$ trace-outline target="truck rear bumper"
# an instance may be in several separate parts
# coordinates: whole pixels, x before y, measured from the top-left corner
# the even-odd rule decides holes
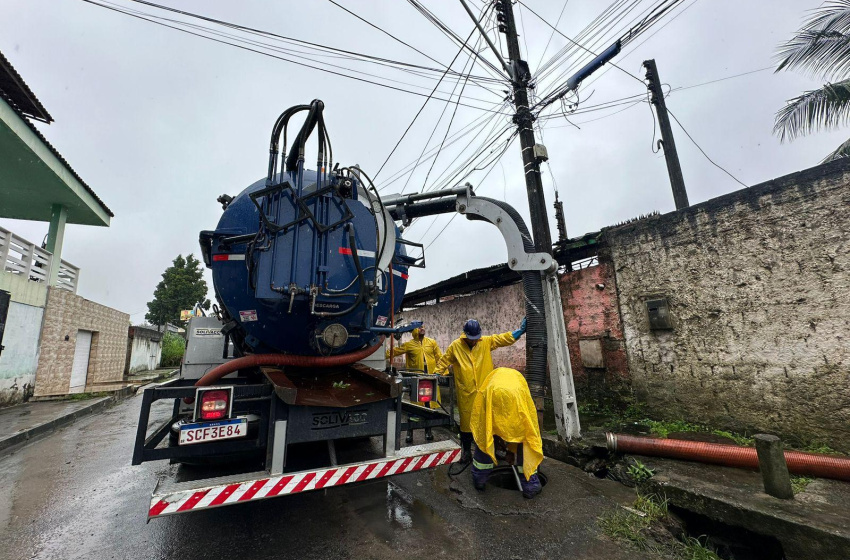
[[[449,440],[403,448],[390,457],[314,470],[271,476],[265,471],[234,476],[175,483],[161,481],[154,490],[147,520],[173,514],[207,509],[359,482],[377,479],[454,463],[460,459],[460,446]]]

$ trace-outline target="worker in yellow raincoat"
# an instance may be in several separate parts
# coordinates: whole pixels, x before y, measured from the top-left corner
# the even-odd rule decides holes
[[[424,324],[411,332],[413,339],[401,344],[392,350],[392,358],[405,355],[405,367],[410,370],[433,374],[439,361],[443,354],[435,339],[426,337],[426,328]],[[429,403],[430,408],[440,409],[440,394],[439,387],[437,387],[436,400]],[[425,436],[427,441],[433,441],[432,428],[425,428]],[[412,429],[407,434],[406,442],[411,443],[413,438]],[[385,356],[390,360],[390,353],[388,349]]]
[[[507,446],[521,475],[520,482],[524,498],[533,498],[543,489],[536,471],[543,458],[542,444],[536,408],[525,379],[518,371],[508,368],[497,368],[488,375],[475,395],[470,416],[470,426],[476,445],[472,467],[472,477],[476,489],[483,491],[487,480],[497,462],[495,437],[501,439]]]
[[[435,373],[446,376],[449,366],[453,367],[457,396],[457,404],[460,416],[460,422],[462,453],[461,462],[468,462],[472,460],[471,446],[473,439],[470,427],[470,415],[475,394],[484,380],[494,368],[491,353],[496,348],[512,345],[526,332],[526,318],[522,322],[520,328],[512,332],[494,335],[482,336],[481,326],[477,320],[469,319],[464,326],[461,337],[452,342],[437,365]]]

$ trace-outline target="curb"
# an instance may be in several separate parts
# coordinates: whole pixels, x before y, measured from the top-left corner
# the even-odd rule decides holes
[[[61,428],[76,422],[80,418],[100,412],[113,405],[135,394],[136,387],[126,387],[115,392],[110,396],[101,398],[84,407],[54,419],[17,433],[10,437],[0,440],[0,459],[24,444],[46,436]]]

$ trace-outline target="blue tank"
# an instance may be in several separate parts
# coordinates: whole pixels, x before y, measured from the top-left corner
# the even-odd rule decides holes
[[[274,180],[261,179],[229,201],[215,231],[200,232],[205,261],[212,270],[214,290],[232,340],[245,352],[325,356],[348,353],[376,343],[378,338],[371,327],[389,327],[392,293],[395,310],[400,308],[407,284],[409,259],[402,244],[397,242],[399,231],[374,192],[363,187],[355,173],[327,174],[306,169],[273,175]]]

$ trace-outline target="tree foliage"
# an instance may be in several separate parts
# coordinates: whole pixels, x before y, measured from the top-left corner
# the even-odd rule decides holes
[[[823,129],[833,129],[850,122],[850,0],[830,0],[814,10],[792,38],[780,46],[777,55],[779,63],[776,71],[787,70],[799,70],[813,76],[833,81],[816,90],[808,91],[790,101],[777,113],[773,132],[785,141]],[[846,141],[823,160],[828,161],[850,155]]]
[[[166,269],[153,294],[153,300],[147,303],[148,311],[145,318],[149,323],[160,326],[170,323],[177,325],[184,325],[180,320],[180,311],[193,309],[196,304],[200,304],[204,309],[210,309],[210,301],[206,299],[207,285],[203,277],[203,268],[201,263],[191,254],[185,258],[180,254],[174,259],[173,264]]]

